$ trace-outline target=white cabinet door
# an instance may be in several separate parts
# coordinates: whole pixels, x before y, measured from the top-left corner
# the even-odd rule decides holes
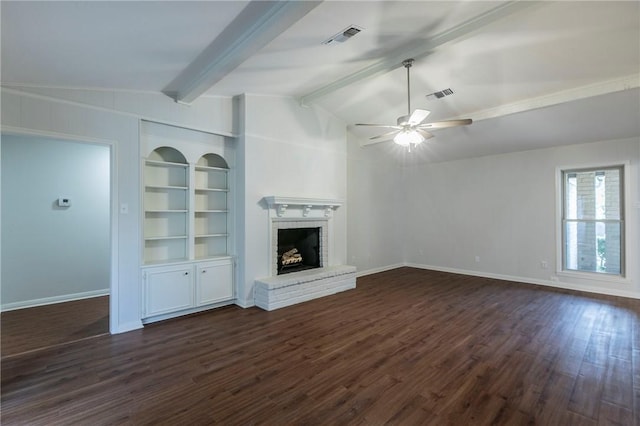
[[[144,272],[145,276],[144,306],[145,310],[144,315],[147,317],[194,307],[194,290],[193,269],[192,265],[184,265],[177,267],[149,268]]]
[[[200,306],[217,302],[230,300],[234,297],[233,286],[233,263],[230,261],[222,261],[218,262],[210,262],[199,264],[196,269],[196,305]]]

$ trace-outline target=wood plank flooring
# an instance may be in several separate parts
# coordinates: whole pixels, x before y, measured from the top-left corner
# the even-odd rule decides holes
[[[109,333],[109,296],[103,296],[5,312],[0,313],[1,335],[1,353],[2,358],[49,347],[81,340]]]
[[[357,289],[271,312],[230,307],[148,326],[141,330],[64,345],[5,359],[2,363],[2,424],[52,425],[57,424],[208,424],[321,425],[330,424],[369,425],[389,424],[406,425],[640,425],[640,300],[609,297],[409,268],[402,268],[357,279]]]

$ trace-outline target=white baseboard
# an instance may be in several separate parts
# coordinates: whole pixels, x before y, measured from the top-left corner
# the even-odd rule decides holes
[[[382,272],[399,268],[407,265],[403,263],[399,263],[397,264],[389,265],[381,267],[370,269],[364,271],[360,271],[356,272],[356,277],[362,277],[364,276]]]
[[[116,330],[110,330],[111,335],[112,334],[118,334],[127,332],[143,328],[143,323],[140,321],[133,321],[131,322],[122,324],[118,324]]]
[[[217,308],[234,304],[234,301],[222,301],[224,302],[219,302],[178,311],[144,318],[141,321],[143,325],[165,320],[206,311],[213,310]]]
[[[536,279],[531,278],[499,274],[446,267],[442,267],[430,265],[406,263],[402,266],[445,272],[500,280],[517,282],[577,291],[631,298],[640,299],[640,295],[633,292],[616,289],[595,288],[582,286],[564,282]]]
[[[249,308],[255,306],[255,302],[254,300],[236,299],[235,304],[240,307],[243,308]]]
[[[103,289],[99,290],[96,290],[85,292],[55,296],[50,297],[9,303],[1,305],[0,310],[2,312],[52,304],[97,297],[106,296],[110,293],[109,289]]]

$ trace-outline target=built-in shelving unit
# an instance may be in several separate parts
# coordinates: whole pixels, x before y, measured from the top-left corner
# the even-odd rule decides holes
[[[143,160],[143,235],[144,247],[142,255],[142,297],[141,314],[144,322],[151,322],[232,303],[234,299],[234,280],[233,276],[231,195],[233,190],[229,164],[222,154],[229,152],[233,160],[233,154],[224,138],[210,140],[211,135],[150,123],[143,122],[141,137],[146,156]]]

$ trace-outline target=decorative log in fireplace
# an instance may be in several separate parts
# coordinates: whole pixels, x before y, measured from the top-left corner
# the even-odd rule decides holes
[[[281,264],[284,268],[284,266],[293,265],[300,263],[303,261],[301,254],[299,253],[297,248],[288,251],[282,254],[281,259]]]

